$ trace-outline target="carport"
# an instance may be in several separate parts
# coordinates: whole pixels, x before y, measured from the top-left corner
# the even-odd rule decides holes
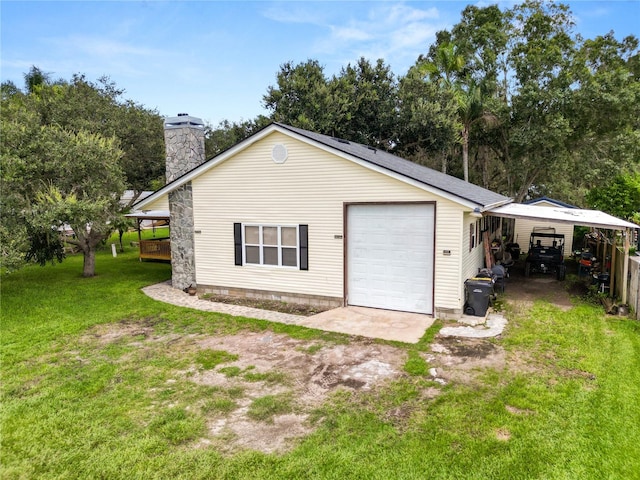
[[[601,211],[584,209],[555,207],[541,207],[533,205],[511,203],[479,212],[484,215],[515,219],[525,219],[546,222],[566,223],[576,226],[584,226],[599,229],[613,230],[614,232],[621,231],[624,259],[622,263],[622,269],[620,295],[623,304],[627,303],[628,279],[630,240],[634,229],[639,229],[640,227],[632,223],[615,217]],[[615,290],[616,257],[618,235],[614,233],[613,238],[610,279],[610,293],[613,297]]]
[[[170,212],[157,210],[155,211],[144,211],[126,214],[125,217],[136,219],[137,224],[139,251],[139,258],[141,262],[143,259],[152,260],[171,261],[170,237],[155,238],[151,240],[142,240],[142,224],[146,224],[149,227],[154,228],[154,237],[155,235],[155,226],[161,226],[170,225]]]

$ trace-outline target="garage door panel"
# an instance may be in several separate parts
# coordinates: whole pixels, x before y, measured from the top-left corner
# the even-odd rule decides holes
[[[348,304],[425,313],[432,313],[433,297],[433,254],[435,211],[433,204],[387,204],[383,205],[357,205],[349,206],[347,212]]]

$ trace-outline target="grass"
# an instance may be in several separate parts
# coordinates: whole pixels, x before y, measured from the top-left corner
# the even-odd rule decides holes
[[[384,387],[367,392],[340,391],[318,409],[311,420],[319,427],[292,450],[283,454],[265,454],[248,450],[225,455],[213,447],[193,447],[207,432],[207,417],[235,410],[246,393],[240,388],[225,388],[196,384],[175,372],[212,368],[231,377],[264,376],[260,381],[287,382],[286,372],[261,373],[227,365],[234,357],[223,350],[199,350],[189,339],[194,335],[216,335],[268,330],[311,341],[314,350],[327,343],[348,342],[348,337],[297,327],[179,308],[150,300],[139,288],[169,278],[169,265],[140,261],[125,239],[125,252],[114,259],[108,249],[98,255],[95,278],[82,279],[82,257],[71,257],[61,265],[28,268],[2,277],[1,376],[0,418],[1,422],[0,478],[219,479],[341,478],[382,479],[571,479],[640,478],[640,324],[636,321],[603,315],[601,308],[581,302],[566,313],[542,301],[523,313],[505,310],[510,322],[502,338],[493,341],[506,350],[508,368],[503,371],[485,370],[473,386],[450,383],[433,399],[424,398],[421,393],[433,385],[426,371],[429,366],[417,352],[426,351],[437,329],[430,329],[418,345],[391,344],[407,351],[406,375]],[[294,412],[297,399],[276,394],[254,398],[249,407],[252,416],[262,422],[272,421],[275,414]],[[130,332],[126,338],[112,337],[115,330]]]
[[[280,395],[267,395],[253,400],[248,409],[248,416],[252,419],[272,424],[274,416],[293,412],[294,409],[293,400],[289,395],[282,394]]]
[[[196,354],[196,363],[206,370],[214,369],[216,366],[223,363],[232,362],[238,359],[238,355],[227,353],[229,352],[218,350],[207,349],[201,350]]]

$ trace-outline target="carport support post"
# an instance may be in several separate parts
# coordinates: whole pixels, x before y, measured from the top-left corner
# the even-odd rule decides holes
[[[613,230],[612,250],[611,255],[610,283],[610,296],[615,299],[615,278],[616,264],[617,242],[617,230]]]
[[[139,261],[142,262],[141,253],[141,247],[142,249],[141,243],[142,239],[141,238],[141,225],[142,221],[141,217],[136,219],[137,223],[138,242],[139,256]]]
[[[627,228],[624,232],[624,259],[623,264],[622,287],[621,300],[622,304],[626,304],[627,302],[628,279],[629,273],[629,261],[630,239],[632,233],[631,229]]]

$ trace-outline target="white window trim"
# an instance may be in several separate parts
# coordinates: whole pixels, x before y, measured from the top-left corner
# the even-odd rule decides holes
[[[279,268],[296,270],[300,268],[300,250],[299,225],[290,225],[247,223],[241,223],[242,229],[243,266],[253,266]],[[263,235],[263,228],[277,228],[277,245],[266,245],[262,243]],[[296,240],[295,246],[288,246],[282,245],[282,228],[294,228],[296,232],[295,236]],[[278,258],[278,264],[264,264],[264,246],[268,247],[277,248]],[[282,248],[295,249],[295,265],[282,265]],[[246,243],[245,227],[258,227],[258,235],[259,243]],[[249,246],[258,247],[259,251],[259,263],[255,263],[247,262],[246,247]]]

